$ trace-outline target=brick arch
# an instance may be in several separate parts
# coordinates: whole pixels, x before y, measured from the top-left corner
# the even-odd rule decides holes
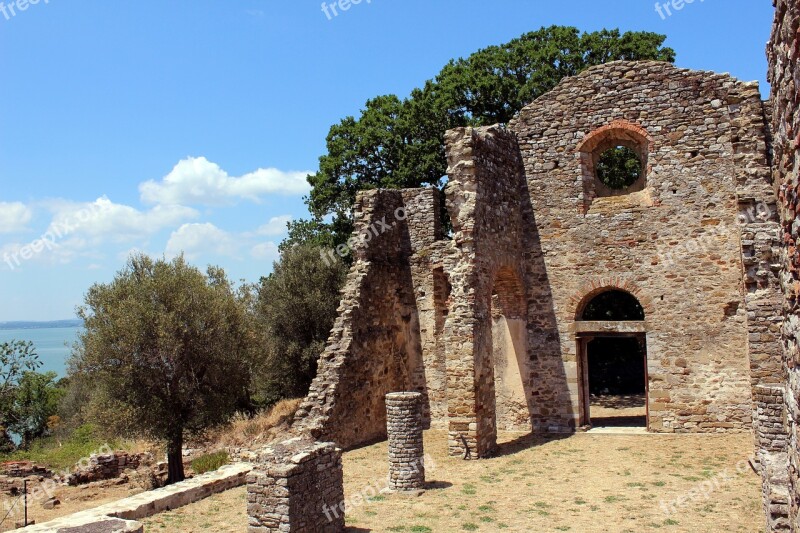
[[[617,277],[602,277],[591,281],[585,284],[570,297],[570,303],[574,311],[574,319],[579,320],[586,305],[595,297],[604,292],[615,290],[623,291],[629,293],[637,299],[644,310],[646,319],[654,312],[653,302],[636,283]]]
[[[585,215],[588,211],[594,198],[626,195],[646,189],[647,177],[651,172],[649,157],[652,148],[653,138],[644,128],[637,124],[624,120],[615,120],[610,123],[596,129],[587,135],[577,146],[583,178],[584,202],[581,208]],[[633,151],[641,162],[641,169],[639,179],[623,189],[610,188],[598,179],[596,170],[603,153],[618,146],[623,146]]]
[[[615,120],[606,125],[596,129],[589,134],[578,144],[577,149],[580,152],[594,152],[604,145],[610,143],[627,141],[644,145],[648,150],[654,139],[644,128],[637,124],[624,120]]]

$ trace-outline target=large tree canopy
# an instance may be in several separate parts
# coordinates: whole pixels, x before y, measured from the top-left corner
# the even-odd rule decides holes
[[[85,331],[80,337],[73,367],[87,376],[109,396],[129,410],[138,429],[147,435],[167,442],[170,484],[184,478],[181,450],[185,432],[200,431],[225,420],[247,396],[250,376],[250,356],[252,348],[245,308],[221,269],[209,268],[206,275],[186,263],[182,256],[169,262],[138,255],[131,258],[110,284],[96,284],[89,289],[79,315],[85,321]]]
[[[259,359],[255,370],[254,391],[260,403],[270,405],[281,399],[303,397],[317,372],[317,360],[324,347],[336,317],[340,298],[338,290],[344,282],[346,275],[346,266],[337,258],[322,258],[317,247],[300,245],[283,250],[279,263],[275,263],[273,273],[262,279],[258,286],[254,306],[255,329],[261,337]]]
[[[665,36],[647,32],[627,32],[621,35],[618,29],[584,33],[573,27],[555,26],[528,33],[503,45],[487,47],[466,58],[450,61],[436,77],[405,99],[392,95],[379,96],[368,101],[359,118],[348,117],[332,127],[327,138],[327,153],[321,157],[319,171],[307,178],[313,189],[307,199],[313,220],[291,223],[288,244],[307,242],[329,246],[344,243],[352,231],[352,208],[357,191],[364,189],[441,186],[446,172],[444,134],[450,128],[506,123],[526,105],[552,88],[565,77],[577,74],[588,67],[616,60],[649,60],[674,61],[674,50],[663,46]]]

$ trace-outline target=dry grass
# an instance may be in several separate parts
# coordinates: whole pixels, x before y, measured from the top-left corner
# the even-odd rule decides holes
[[[427,473],[432,487],[421,497],[376,496],[348,511],[347,525],[350,533],[381,532],[425,533],[470,531],[511,532],[637,533],[650,531],[690,533],[749,533],[762,531],[759,477],[749,470],[736,474],[736,465],[752,453],[752,436],[747,434],[721,435],[618,435],[579,434],[559,439],[545,439],[506,433],[501,435],[501,455],[492,459],[466,462],[446,455],[446,434],[430,430],[425,437],[426,450],[437,465]],[[207,531],[233,532],[247,529],[245,488],[238,488],[202,502],[145,520],[145,530],[194,532]],[[361,493],[386,474],[386,442],[347,452],[344,457],[346,498]],[[658,504],[685,495],[705,482],[713,484],[716,479],[718,485],[706,498],[702,495],[688,502],[673,515],[666,515]],[[720,481],[724,472],[733,474],[730,480]]]
[[[213,431],[207,437],[207,443],[203,445],[208,449],[241,448],[256,449],[261,445],[271,442],[278,435],[285,432],[293,420],[294,415],[301,403],[302,399],[288,399],[279,402],[269,409],[252,417],[241,414],[236,414],[229,424]]]
[[[225,533],[239,533],[247,531],[246,490],[243,486],[223,493],[217,494],[194,504],[171,511],[159,514],[141,521],[146,532],[160,531],[167,532],[196,533],[206,532]]]

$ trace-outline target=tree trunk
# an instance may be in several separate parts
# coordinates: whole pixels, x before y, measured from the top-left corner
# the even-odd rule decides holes
[[[182,448],[183,440],[182,429],[170,440],[167,447],[168,465],[168,474],[167,485],[179,482],[185,479],[183,464]]]

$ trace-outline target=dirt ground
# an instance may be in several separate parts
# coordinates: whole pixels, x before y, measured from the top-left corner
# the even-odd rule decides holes
[[[51,510],[44,509],[41,504],[46,498],[38,497],[43,492],[37,492],[35,486],[30,490],[33,494],[29,495],[28,518],[40,523],[127,497],[139,491],[133,489],[131,485],[124,485],[103,487],[93,484],[76,487],[55,486],[54,495],[62,503]],[[14,528],[14,523],[23,520],[22,500],[3,494],[0,498],[0,507],[2,511],[0,518],[7,517],[0,524],[0,531],[8,531]]]
[[[445,432],[428,431],[425,443],[433,463],[428,469],[429,490],[421,497],[375,496],[349,510],[347,523],[350,533],[379,532],[439,532],[476,531],[610,533],[638,533],[644,531],[723,533],[762,531],[759,477],[745,464],[753,448],[750,434],[720,435],[620,435],[578,434],[562,438],[546,439],[507,433],[501,434],[501,451],[497,458],[469,462],[447,457]],[[145,531],[218,532],[243,532],[247,526],[245,488],[239,488],[210,498],[202,502],[145,520]],[[386,467],[386,442],[347,452],[344,457],[346,499],[358,494],[372,495]]]

